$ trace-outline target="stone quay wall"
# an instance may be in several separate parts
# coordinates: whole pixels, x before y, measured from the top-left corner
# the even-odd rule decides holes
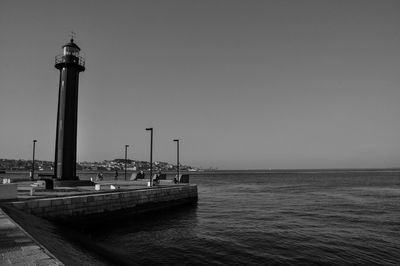
[[[16,208],[34,215],[45,218],[50,220],[67,221],[75,220],[79,221],[83,220],[87,221],[99,218],[114,218],[119,215],[124,215],[141,213],[164,209],[168,207],[185,204],[196,203],[198,198],[197,189],[197,185],[185,185],[181,186],[159,187],[156,188],[100,193],[60,197],[29,200],[9,203]]]

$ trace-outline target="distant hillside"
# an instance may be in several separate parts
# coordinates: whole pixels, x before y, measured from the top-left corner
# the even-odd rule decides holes
[[[102,162],[77,162],[77,170],[125,170],[125,159],[118,158],[111,160],[105,160]],[[20,170],[29,171],[32,169],[32,160],[14,159],[0,159],[0,170],[9,170],[16,171]],[[137,160],[127,159],[126,162],[126,166],[127,170],[146,170],[150,169],[150,163],[146,161],[141,161]],[[53,171],[53,162],[49,161],[35,160],[35,169],[41,171]],[[166,162],[157,161],[153,163],[153,170],[164,170],[162,171],[171,170],[176,170],[176,165]],[[180,165],[180,170],[199,170],[199,169],[186,165]]]

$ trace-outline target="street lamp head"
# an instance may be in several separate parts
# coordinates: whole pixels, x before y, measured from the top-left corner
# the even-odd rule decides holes
[[[33,142],[37,142],[37,140],[33,140]]]
[[[130,146],[129,145],[125,145],[126,148]]]
[[[154,129],[152,128],[146,128],[147,131],[152,131]]]
[[[173,139],[174,142],[179,142],[179,139]]]

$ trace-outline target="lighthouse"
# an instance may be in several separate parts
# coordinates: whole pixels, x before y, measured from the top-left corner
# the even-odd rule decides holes
[[[70,42],[62,46],[62,54],[55,56],[55,66],[59,71],[59,90],[57,115],[56,136],[54,171],[54,177],[61,181],[71,181],[79,179],[76,174],[77,130],[79,73],[85,70],[85,62],[84,58],[80,56],[80,49],[72,37]]]

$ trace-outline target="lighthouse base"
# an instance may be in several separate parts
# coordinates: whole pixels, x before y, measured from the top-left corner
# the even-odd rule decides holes
[[[76,179],[78,180],[54,180],[54,186],[57,187],[71,187],[88,186],[94,186],[95,184],[95,183],[89,180],[82,180]]]

